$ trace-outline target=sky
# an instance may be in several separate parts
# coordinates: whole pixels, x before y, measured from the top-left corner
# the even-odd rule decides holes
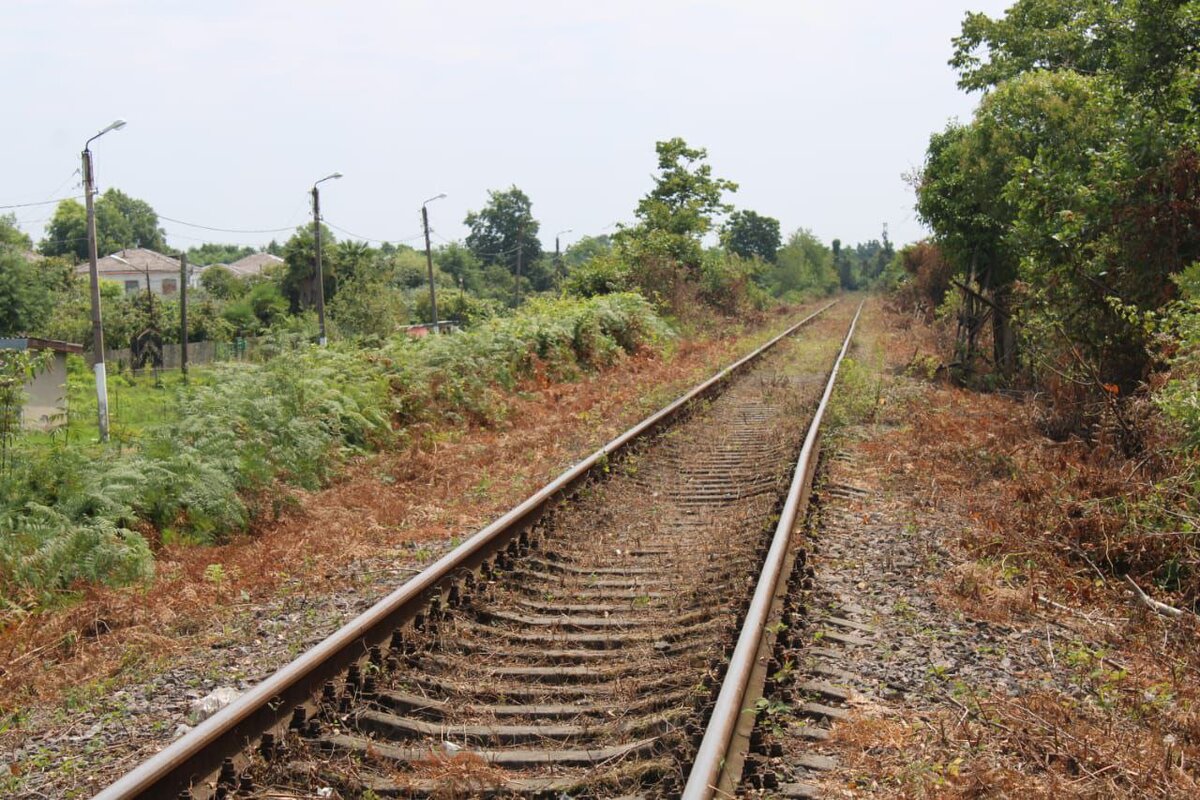
[[[960,92],[946,60],[966,11],[1000,14],[1009,0],[750,0],[460,1],[250,0],[5,0],[0,15],[0,67],[5,76],[6,118],[0,129],[0,207],[80,194],[78,158],[85,140],[117,117],[129,124],[93,143],[98,187],[120,189],[153,205],[173,246],[183,249],[207,241],[262,244],[310,218],[308,190],[316,180],[338,170],[345,178],[321,184],[322,215],[338,237],[419,243],[421,203],[442,192],[448,196],[428,206],[436,243],[465,237],[463,217],[487,203],[487,192],[517,185],[530,196],[546,248],[563,229],[563,245],[631,221],[637,201],[653,186],[656,141],[677,136],[707,150],[713,173],[741,185],[731,203],[779,219],[786,234],[801,227],[850,244],[878,237],[885,222],[895,243],[923,237],[903,174],[919,166],[930,133],[970,114],[979,97]],[[37,239],[54,206],[13,208],[25,230]],[[271,233],[216,233],[196,225]]]

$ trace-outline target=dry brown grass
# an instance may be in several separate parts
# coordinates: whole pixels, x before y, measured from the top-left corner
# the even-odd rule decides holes
[[[1036,404],[929,382],[886,412],[893,426],[859,445],[871,463],[884,466],[891,486],[917,514],[947,512],[966,523],[940,541],[951,561],[932,570],[928,586],[945,608],[957,615],[1035,631],[1049,622],[1086,645],[1056,668],[1079,688],[1074,694],[1025,687],[1017,698],[998,691],[967,703],[947,702],[921,720],[863,718],[837,729],[836,740],[856,777],[846,794],[873,791],[888,797],[1200,797],[1196,766],[1200,753],[1200,651],[1193,622],[1165,619],[1133,605],[1117,576],[1130,569],[1150,587],[1145,569],[1163,556],[1163,543],[1150,534],[1141,541],[1128,537],[1128,510],[1120,503],[1144,497],[1152,473],[1163,467],[1152,459],[1130,460],[1104,443],[1050,440]],[[880,331],[889,366],[896,373],[937,362],[938,332],[893,316]],[[1182,598],[1154,589],[1158,599],[1179,603]]]
[[[761,333],[738,335],[717,331],[711,336],[680,342],[669,360],[647,353],[624,359],[612,368],[571,383],[553,383],[543,377],[525,384],[510,400],[513,410],[506,423],[490,428],[414,430],[412,448],[357,460],[336,484],[320,492],[297,492],[277,520],[265,522],[228,544],[214,547],[168,546],[159,552],[158,575],[149,586],[118,589],[91,587],[70,607],[26,615],[0,634],[0,712],[57,702],[69,688],[126,675],[131,669],[201,645],[219,634],[221,621],[296,584],[306,593],[334,592],[342,578],[337,569],[356,560],[413,542],[436,541],[470,533],[511,506],[590,449],[648,413],[646,401],[658,392],[664,401],[731,360]],[[221,565],[223,578],[214,582],[206,573],[212,563]]]

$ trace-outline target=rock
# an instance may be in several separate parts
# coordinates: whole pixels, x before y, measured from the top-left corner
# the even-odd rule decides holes
[[[185,735],[192,730],[192,727],[186,724],[181,723],[176,726],[173,736],[173,740],[178,739]]]
[[[194,725],[207,719],[234,701],[240,694],[237,690],[231,687],[221,687],[214,690],[207,695],[193,702],[190,706],[189,717]]]

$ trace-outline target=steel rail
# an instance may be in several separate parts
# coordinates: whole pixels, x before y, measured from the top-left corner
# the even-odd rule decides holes
[[[840,367],[850,345],[863,306],[860,302],[830,374],[820,402],[811,422],[800,453],[794,475],[740,634],[682,794],[681,800],[708,800],[715,796],[721,785],[722,773],[730,763],[730,751],[739,722],[744,719],[743,711],[752,676],[759,665],[760,648],[769,616],[783,577],[794,526],[806,507],[819,449],[820,426],[828,406]]]
[[[384,643],[393,631],[419,613],[445,582],[475,567],[531,527],[555,501],[565,496],[632,443],[651,434],[681,414],[692,402],[711,395],[738,372],[838,302],[833,300],[620,435],[568,469],[538,491],[468,539],[309,650],[242,695],[238,699],[94,796],[95,800],[127,800],[131,798],[160,798],[174,800],[187,790],[198,789],[197,798],[208,794],[205,783],[214,780],[225,759],[238,757],[263,734],[285,728],[294,711],[316,707],[312,700],[326,682],[368,655],[370,646]]]

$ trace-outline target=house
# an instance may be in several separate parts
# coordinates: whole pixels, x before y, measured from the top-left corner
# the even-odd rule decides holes
[[[71,353],[80,354],[84,352],[83,345],[31,337],[27,338],[0,338],[0,350],[48,350],[54,354],[47,368],[25,384],[24,390],[28,397],[23,408],[22,421],[23,427],[44,430],[55,428],[66,409],[67,375],[66,356]]]
[[[180,263],[178,259],[144,248],[128,248],[99,259],[97,265],[99,276],[102,280],[110,280],[122,283],[127,294],[145,291],[149,280],[151,292],[165,296],[175,295],[179,290],[180,278]],[[89,273],[89,265],[84,263],[75,268],[79,274]]]
[[[284,259],[266,252],[260,252],[251,254],[225,266],[237,277],[243,278],[262,275],[267,270],[273,267],[284,264]]]

